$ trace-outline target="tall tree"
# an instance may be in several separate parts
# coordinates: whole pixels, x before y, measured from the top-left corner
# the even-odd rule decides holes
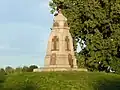
[[[28,72],[29,67],[25,66],[23,66],[22,71],[23,72]]]
[[[14,69],[12,67],[8,66],[5,68],[5,72],[8,74],[14,73]]]
[[[80,63],[82,59],[83,62],[84,60],[84,66],[86,66],[89,70],[93,71],[96,70],[105,71],[109,65],[110,66],[115,70],[118,71],[120,68],[120,25],[120,0],[52,0],[52,2],[50,2],[50,5],[52,9],[51,12],[54,13],[57,9],[57,7],[62,9],[63,14],[68,18],[68,23],[71,29],[70,30],[71,33],[74,41],[74,48],[76,51],[76,43],[79,43],[82,49],[82,51],[76,56],[79,56],[78,63]],[[82,47],[85,45],[87,47]]]

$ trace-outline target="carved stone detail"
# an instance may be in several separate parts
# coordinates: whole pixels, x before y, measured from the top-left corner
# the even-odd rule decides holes
[[[59,38],[56,36],[54,36],[52,40],[52,51],[58,51],[59,49]]]
[[[70,45],[69,47],[70,43],[69,41],[70,41],[68,36],[66,36],[65,41],[66,50],[69,51],[70,51]]]
[[[68,23],[66,21],[64,24],[64,27],[68,27]]]
[[[59,23],[58,22],[54,22],[53,27],[59,27]]]
[[[56,54],[54,52],[51,56],[50,63],[50,65],[55,65],[56,63]]]
[[[71,54],[68,54],[68,58],[69,64],[71,67],[72,69],[73,67],[73,59]]]

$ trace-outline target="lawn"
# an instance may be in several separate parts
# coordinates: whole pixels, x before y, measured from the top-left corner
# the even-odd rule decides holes
[[[38,73],[19,73],[13,74],[6,76],[6,79],[1,85],[2,90],[120,90],[120,75],[112,74],[103,73],[95,72],[42,72]]]

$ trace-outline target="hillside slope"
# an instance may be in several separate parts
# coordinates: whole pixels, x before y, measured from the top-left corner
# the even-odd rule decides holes
[[[5,90],[120,90],[120,77],[119,75],[103,73],[99,73],[83,72],[43,72],[39,73],[29,73],[13,74],[8,76],[3,85]]]

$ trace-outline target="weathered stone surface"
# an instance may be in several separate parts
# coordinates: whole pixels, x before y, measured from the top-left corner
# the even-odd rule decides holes
[[[52,66],[54,65],[58,67],[63,67],[74,68],[74,67],[76,68],[77,67],[76,62],[75,55],[74,57],[73,43],[71,35],[69,31],[70,28],[68,27],[67,22],[67,18],[64,16],[63,15],[60,10],[57,16],[55,16],[54,21],[53,27],[48,41],[48,46],[45,59],[45,67],[51,67],[52,64]]]

